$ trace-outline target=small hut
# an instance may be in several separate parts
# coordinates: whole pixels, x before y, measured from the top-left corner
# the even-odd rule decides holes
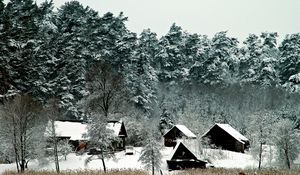
[[[183,142],[178,142],[171,155],[169,159],[168,161],[167,159],[167,163],[169,170],[179,170],[193,168],[206,168],[206,164],[207,162],[197,159],[197,157],[192,151],[188,149],[189,148],[182,143]]]
[[[196,135],[185,126],[183,125],[174,125],[170,130],[165,133],[163,137],[164,137],[164,145],[168,147],[175,147],[178,139],[196,139]]]
[[[203,140],[208,140],[208,143],[213,146],[222,148],[223,149],[238,152],[242,152],[243,154],[245,150],[249,148],[250,144],[248,139],[228,124],[224,124],[216,123],[213,127],[206,132],[202,137]]]

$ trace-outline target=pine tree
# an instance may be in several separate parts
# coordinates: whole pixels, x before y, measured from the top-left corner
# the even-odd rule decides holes
[[[0,30],[2,30],[4,26],[4,20],[5,22],[4,16],[4,12],[6,4],[5,5],[4,0],[0,0]]]
[[[234,38],[230,38],[226,36],[226,32],[220,32],[216,34],[215,35],[212,40],[212,46],[209,54],[209,58],[205,61],[204,65],[205,69],[205,75],[203,76],[204,82],[205,84],[212,85],[227,85],[236,81],[236,76],[237,70],[238,60],[236,56],[238,52],[237,45],[238,41]]]
[[[159,128],[159,129],[161,133],[161,135],[164,135],[166,132],[167,131],[173,127],[174,125],[174,121],[172,120],[174,120],[170,113],[171,112],[169,112],[165,109],[164,109],[160,117]]]
[[[297,74],[290,76],[289,81],[288,79],[288,83],[287,81],[283,86],[289,90],[289,91],[293,92],[298,93],[300,89],[300,73],[297,73]]]
[[[165,82],[177,82],[182,78],[184,73],[184,69],[186,65],[186,58],[183,52],[184,44],[184,40],[185,36],[182,30],[182,28],[173,23],[168,33],[160,39],[159,44],[159,48],[158,53],[156,57],[156,61],[158,62],[158,71],[159,69],[158,76],[160,81]]]
[[[295,92],[299,91],[299,85],[300,81],[299,77],[300,69],[300,34],[294,34],[290,35],[287,35],[285,39],[282,42],[279,48],[280,52],[280,58],[278,66],[278,68],[281,84],[286,87]]]
[[[3,95],[7,93],[7,92],[10,88],[10,84],[8,80],[9,79],[7,70],[6,70],[1,67],[0,70],[0,102],[3,102]],[[1,31],[3,31],[4,23],[4,13],[5,5],[3,1],[4,0],[0,0],[0,47],[2,47],[6,44],[1,40],[3,40],[2,38]],[[0,55],[0,60],[4,59],[3,58],[2,59]]]
[[[1,4],[2,11],[1,9],[0,34],[1,41],[0,44],[0,50],[1,54],[0,61],[1,72],[4,76],[5,94],[3,95],[9,96],[19,92],[34,94],[40,90],[40,86],[43,75],[40,71],[41,61],[38,56],[40,53],[39,47],[42,41],[37,34],[39,31],[39,25],[45,14],[45,8],[38,7],[32,0],[11,0],[4,8]]]
[[[76,106],[77,101],[87,95],[87,91],[85,89],[85,77],[87,65],[87,60],[89,56],[85,46],[83,45],[88,45],[86,38],[86,29],[90,27],[89,19],[94,18],[95,12],[88,7],[84,7],[77,1],[66,2],[58,11],[54,23],[56,30],[51,39],[51,46],[55,48],[50,56],[49,64],[52,68],[47,79],[48,90],[47,94],[48,96],[58,98],[60,101],[60,108],[64,109],[65,113],[64,115],[69,118],[80,118],[80,112]]]
[[[275,33],[262,33],[260,37],[262,38],[262,47],[261,62],[259,66],[259,70],[257,71],[256,78],[256,83],[263,86],[264,87],[274,87],[277,83],[278,85],[278,74],[276,70],[275,69],[276,64],[277,66],[278,58],[278,50],[276,46],[277,42],[276,37],[277,39],[278,35],[275,31]]]
[[[187,54],[192,60],[192,64],[189,69],[188,78],[188,80],[195,84],[202,84],[204,81],[205,69],[206,71],[205,64],[206,60],[209,58],[209,54],[211,49],[211,40],[206,36],[201,36],[191,35],[191,36],[187,38],[186,45],[186,49],[191,49]],[[188,43],[192,41],[195,43]]]
[[[158,81],[157,76],[152,64],[153,62],[153,58],[155,57],[157,48],[158,41],[155,33],[152,33],[149,29],[143,31],[138,39],[138,44],[136,49],[131,59],[131,63],[127,64],[127,69],[126,73],[127,85],[130,91],[132,97],[131,99],[135,106],[143,111],[147,113],[151,111],[151,105],[155,102],[156,98],[157,85]]]
[[[0,24],[2,25],[3,23],[3,15],[2,17],[3,14],[5,5],[4,0],[0,0]],[[0,27],[2,28],[3,26]]]
[[[97,49],[95,58],[99,61],[103,61],[107,64],[109,64],[116,70],[121,73],[125,69],[125,65],[130,63],[130,59],[132,52],[135,47],[136,41],[136,34],[132,33],[126,28],[125,23],[127,21],[127,17],[124,17],[123,13],[121,13],[117,16],[114,16],[112,13],[108,12],[100,18],[98,30],[94,32],[95,43],[96,41],[95,49]]]
[[[262,49],[262,45],[261,40],[257,35],[251,34],[246,39],[243,43],[245,46],[241,49],[242,55],[240,60],[239,73],[240,80],[242,84],[254,84],[255,82],[255,77],[258,73],[261,62]]]
[[[40,85],[41,93],[35,95],[45,102],[50,98],[55,98],[59,100],[59,106],[61,110],[62,108],[64,113],[63,117],[72,118],[81,118],[81,112],[78,107],[76,102],[88,94],[85,88],[85,77],[87,65],[91,60],[94,53],[92,49],[94,45],[91,41],[93,30],[98,27],[97,22],[100,20],[97,12],[87,7],[83,7],[79,2],[75,1],[69,2],[63,5],[57,12],[53,12],[49,7],[52,1],[49,3],[45,3],[41,5],[42,9],[48,9],[45,16],[40,25],[39,35],[44,41],[40,46],[42,54],[38,56],[43,62],[42,68],[38,72],[45,72],[45,77]]]
[[[160,152],[161,148],[160,144],[156,141],[155,137],[150,134],[146,142],[147,144],[143,147],[139,160],[144,165],[147,170],[150,170],[151,168],[152,174],[153,175],[154,175],[155,171],[157,171],[160,169],[161,165],[161,161],[162,155]]]

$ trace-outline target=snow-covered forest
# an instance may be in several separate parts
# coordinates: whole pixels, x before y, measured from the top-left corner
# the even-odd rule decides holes
[[[50,0],[38,5],[32,0],[11,0],[6,4],[0,0],[0,141],[0,160],[20,161],[20,168],[26,168],[28,161],[39,156],[38,149],[28,149],[41,147],[40,137],[48,121],[61,119],[93,121],[122,120],[126,123],[128,131],[128,144],[136,146],[144,146],[148,135],[159,134],[170,128],[173,124],[180,123],[190,128],[199,137],[215,123],[229,123],[250,139],[257,156],[261,158],[262,144],[278,145],[279,159],[288,169],[298,154],[298,137],[294,129],[300,127],[300,33],[287,35],[281,43],[277,41],[278,36],[277,32],[263,32],[259,35],[250,34],[244,42],[227,35],[226,31],[220,31],[211,38],[203,34],[189,33],[174,23],[166,34],[159,37],[148,28],[139,34],[131,32],[126,26],[126,13],[115,14],[108,12],[101,17],[94,9],[82,5],[77,1],[71,1],[56,9]],[[22,145],[18,151],[16,145]]]

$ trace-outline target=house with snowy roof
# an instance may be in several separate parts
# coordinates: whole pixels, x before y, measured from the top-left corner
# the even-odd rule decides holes
[[[71,145],[76,149],[84,142],[86,143],[88,142],[88,138],[83,136],[88,133],[87,132],[88,124],[81,121],[55,121],[54,124],[55,125],[56,137],[60,140],[68,140]],[[112,144],[114,148],[119,149],[124,149],[125,147],[125,140],[127,137],[127,132],[124,123],[121,121],[108,121],[106,128],[112,130],[113,136],[115,138]],[[46,136],[49,135],[49,130],[47,134],[46,132]],[[48,128],[51,129],[50,125],[49,123]]]
[[[170,130],[165,133],[163,137],[164,137],[164,145],[168,147],[175,147],[177,143],[178,140],[185,139],[196,139],[197,137],[193,132],[189,130],[186,126],[182,125],[174,125]]]
[[[107,122],[107,128],[113,131],[113,134],[117,139],[114,140],[112,144],[114,148],[123,150],[124,149],[125,149],[126,140],[125,140],[127,137],[127,132],[124,123],[125,122],[112,120]]]
[[[228,124],[223,124],[217,123],[209,129],[202,137],[202,140],[207,141],[208,141],[208,144],[215,147],[219,147],[223,149],[238,152],[240,152],[244,153],[245,150],[249,148],[250,144],[248,139],[235,129]]]
[[[171,170],[178,170],[194,168],[206,168],[206,166],[207,162],[200,160],[197,157],[184,143],[180,142],[178,142],[170,155],[170,156],[167,161],[168,169]]]

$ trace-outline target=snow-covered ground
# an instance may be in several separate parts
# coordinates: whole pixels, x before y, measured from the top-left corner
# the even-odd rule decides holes
[[[1,174],[6,171],[9,170],[15,170],[16,169],[16,165],[14,164],[0,164],[0,174]]]
[[[251,155],[247,154],[238,153],[229,151],[209,149],[204,150],[205,157],[208,157],[215,167],[234,168],[246,168],[257,167],[257,161],[253,159]],[[138,161],[142,147],[134,147],[134,155],[125,155],[125,152],[123,151],[116,153],[114,157],[106,160],[107,169],[143,169],[142,164]],[[60,162],[60,170],[80,170],[91,169],[93,170],[102,169],[102,163],[99,159],[91,161],[90,163],[86,165],[85,162],[89,155],[85,154],[81,155],[77,155],[74,153],[72,153],[67,156],[67,160],[61,159]],[[32,170],[55,170],[54,162],[45,161],[45,160],[36,161],[29,162],[29,168]],[[168,174],[168,170],[166,162],[172,152],[172,148],[168,147],[161,150],[163,156],[162,160],[162,164],[161,168],[164,174]],[[7,170],[16,170],[16,164],[0,164],[0,174]]]
[[[215,149],[206,149],[202,152],[204,152],[205,157],[209,159],[215,167],[232,168],[239,168],[243,169],[250,168],[256,168],[258,165],[258,161],[253,158],[253,156],[247,153],[239,153],[230,151]]]

